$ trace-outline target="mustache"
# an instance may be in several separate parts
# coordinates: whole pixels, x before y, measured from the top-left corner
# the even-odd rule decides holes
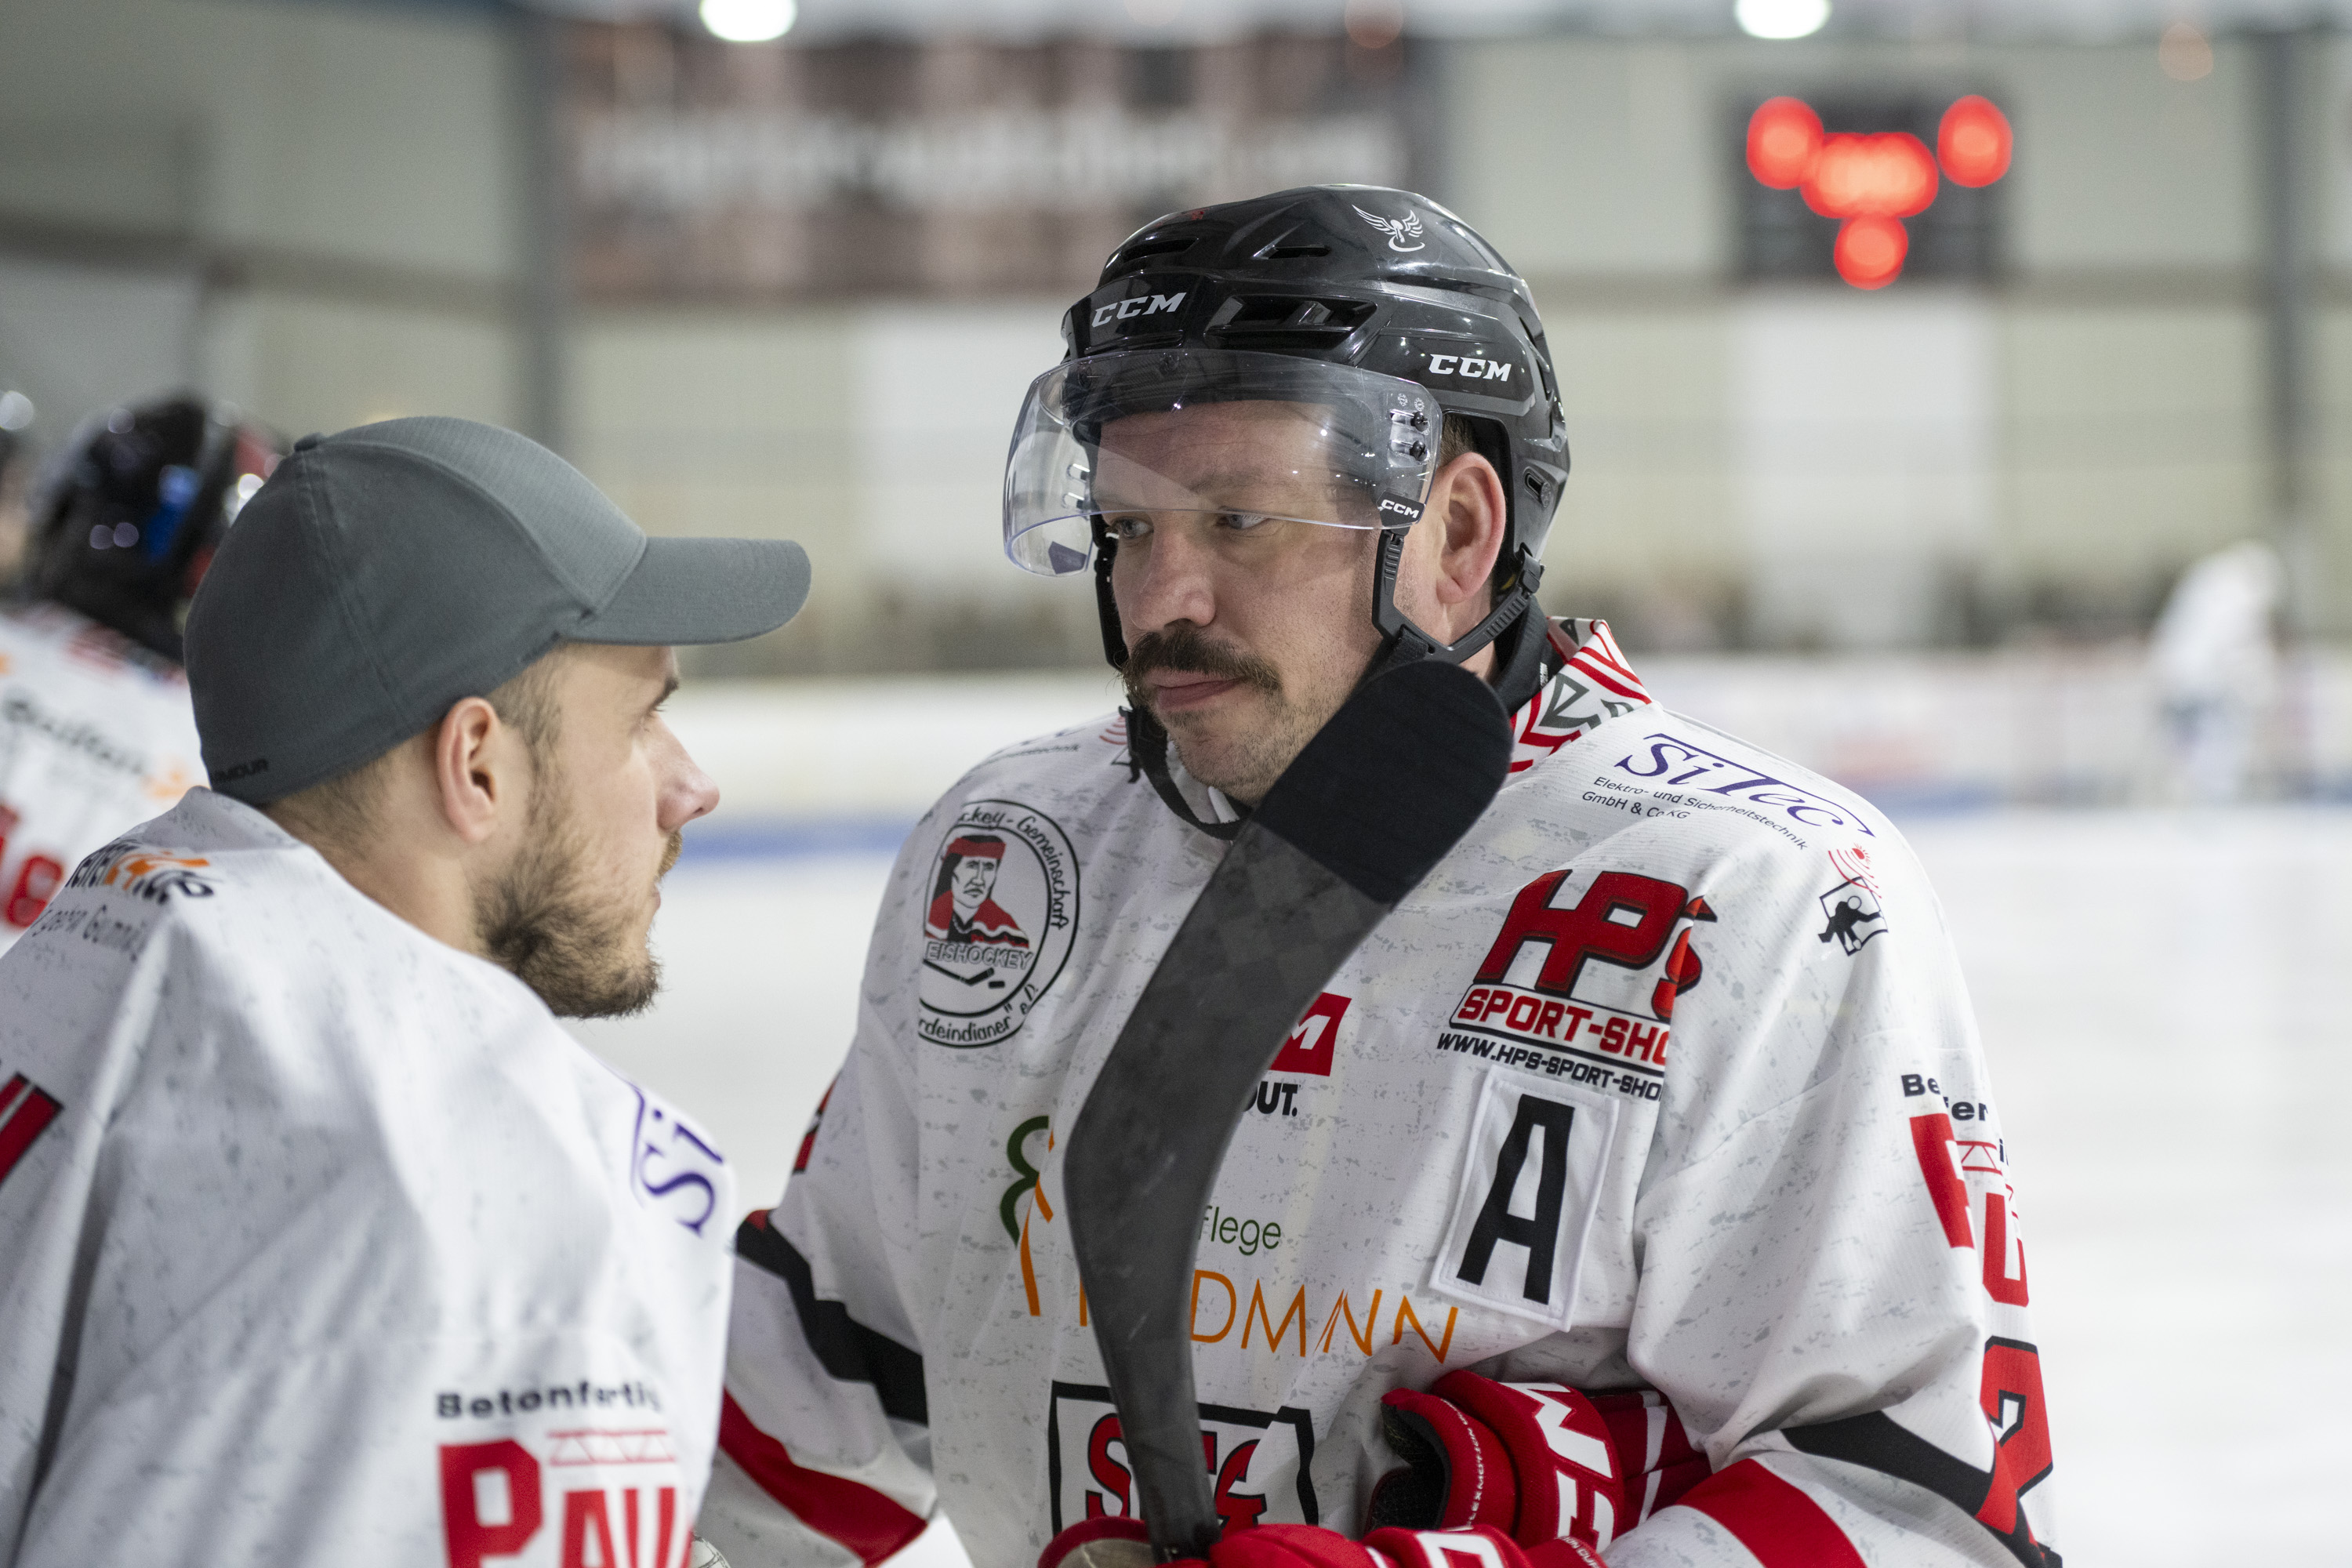
[[[1144,679],[1157,671],[1179,671],[1240,682],[1269,695],[1280,695],[1281,680],[1277,668],[1265,659],[1227,648],[1210,640],[1201,628],[1189,623],[1180,623],[1164,630],[1146,635],[1130,651],[1122,674],[1131,706],[1144,710],[1151,694]]]
[[[674,829],[667,838],[663,858],[656,874],[656,881],[666,877],[677,861],[682,852],[682,830]]]

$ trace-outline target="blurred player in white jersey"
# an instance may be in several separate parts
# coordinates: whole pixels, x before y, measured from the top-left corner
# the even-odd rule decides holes
[[[1142,1488],[1111,1396],[1072,1236],[1071,1129],[1103,1062],[1242,823],[1370,670],[1440,658],[1487,679],[1512,721],[1510,778],[1479,821],[1342,966],[1277,1056],[1228,1147],[1206,1212],[1164,1216],[1197,1250],[1189,1304],[1205,1479],[1223,1530],[1210,1568],[2056,1568],[2051,1453],[2008,1151],[1948,936],[1920,867],[1886,818],[1838,785],[1660,706],[1599,622],[1546,616],[1532,595],[1546,568],[1575,595],[1576,549],[1543,550],[1568,468],[1559,380],[1527,283],[1462,219],[1405,191],[1326,185],[1167,215],[1126,240],[1063,321],[1067,357],[1032,384],[1006,466],[1003,535],[1016,564],[1093,585],[1129,710],[985,758],[937,804],[900,853],[870,949],[855,1042],[780,1205],[742,1227],[721,1465],[704,1526],[740,1568],[871,1563],[943,1510],[982,1568],[1150,1561],[1136,1516]]]
[[[34,439],[30,433],[37,412],[32,401],[18,390],[0,390],[0,590],[12,585],[21,566],[29,517],[28,502],[34,468]]]
[[[189,678],[210,785],[89,856],[0,966],[0,1563],[356,1563],[678,1566],[707,1476],[717,1422],[733,1196],[726,1163],[684,1117],[589,1056],[554,1018],[625,1014],[647,1004],[659,978],[646,939],[682,827],[718,798],[657,710],[677,681],[671,645],[746,638],[783,624],[806,595],[806,555],[783,540],[648,539],[576,471],[521,436],[462,420],[417,417],[300,441],[230,531],[186,623]]]
[[[0,611],[0,951],[37,918],[74,864],[119,831],[170,807],[202,774],[181,655],[180,620],[237,510],[267,478],[283,449],[278,437],[226,408],[184,395],[112,411],[80,429],[35,496],[19,595]]]

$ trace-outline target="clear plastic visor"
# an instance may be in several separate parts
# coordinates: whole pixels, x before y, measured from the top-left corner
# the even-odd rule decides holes
[[[1012,443],[1005,479],[1003,524],[1005,552],[1021,568],[1047,576],[1077,573],[1089,565],[1098,538],[1135,539],[1173,527],[1205,529],[1215,538],[1265,541],[1299,531],[1288,524],[1363,531],[1408,529],[1420,516],[1436,465],[1443,415],[1433,396],[1417,384],[1350,367],[1265,353],[1208,350],[1115,352],[1067,363],[1040,376],[1029,389]]]

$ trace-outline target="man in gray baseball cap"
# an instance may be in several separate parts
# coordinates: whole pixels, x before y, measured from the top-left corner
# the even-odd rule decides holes
[[[647,538],[574,469],[521,436],[458,419],[417,417],[303,440],[244,510],[206,577],[186,625],[187,669],[211,785],[89,858],[0,966],[0,1562],[450,1561],[598,1550],[601,1561],[677,1562],[711,1463],[728,1300],[731,1174],[688,1120],[589,1057],[550,1015],[607,1016],[644,1006],[657,981],[647,934],[683,826],[718,798],[658,712],[677,680],[672,645],[737,640],[782,626],[806,595],[806,555],[784,541]]]

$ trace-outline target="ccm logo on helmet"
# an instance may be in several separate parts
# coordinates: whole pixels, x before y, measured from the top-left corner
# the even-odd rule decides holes
[[[1465,379],[1507,381],[1514,367],[1510,363],[1452,354],[1430,354],[1427,368],[1431,374],[1452,375]]]
[[[1138,296],[1124,301],[1100,306],[1093,313],[1091,325],[1099,328],[1113,320],[1126,320],[1140,315],[1147,316],[1162,312],[1174,312],[1186,297],[1185,291],[1171,295]]]

